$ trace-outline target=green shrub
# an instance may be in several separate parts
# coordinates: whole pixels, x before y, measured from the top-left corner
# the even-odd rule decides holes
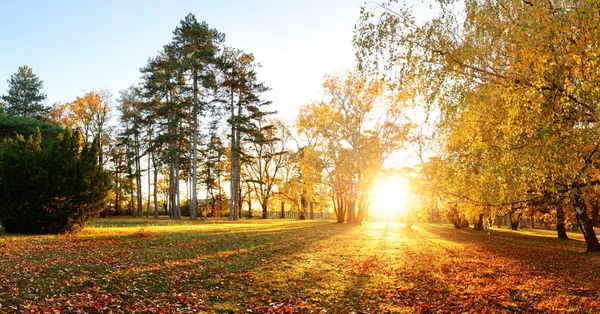
[[[64,131],[61,127],[37,118],[31,118],[19,116],[15,116],[10,114],[0,112],[0,143],[3,139],[10,138],[14,138],[18,133],[26,137],[35,135],[37,129],[41,130],[43,146],[44,146],[56,140],[59,134],[63,133]]]
[[[82,227],[86,221],[99,213],[102,209],[110,187],[109,174],[98,165],[96,145],[81,145],[78,133],[67,130],[62,137],[45,149],[41,149],[41,134],[39,130],[26,141],[22,136],[17,136],[16,140],[6,140],[0,153],[0,221],[5,231],[11,233],[40,234],[52,234],[76,231]]]

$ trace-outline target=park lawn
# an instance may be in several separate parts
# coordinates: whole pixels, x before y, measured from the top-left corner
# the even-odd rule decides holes
[[[0,233],[0,312],[42,312],[53,313],[76,312],[145,312],[149,313],[176,312],[318,313],[453,312],[600,312],[600,255],[587,253],[579,235],[570,234],[576,240],[557,240],[551,231],[514,231],[495,229],[490,231],[455,230],[448,225],[418,225],[408,230],[402,225],[370,222],[357,226],[326,221],[258,220],[193,222],[164,220],[99,219],[76,235],[46,236],[16,236]]]

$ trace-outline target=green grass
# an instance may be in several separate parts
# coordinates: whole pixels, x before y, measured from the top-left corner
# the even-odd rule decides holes
[[[0,312],[169,312],[297,312],[376,312],[600,312],[600,255],[582,253],[586,248],[579,235],[571,234],[575,240],[557,240],[551,231],[523,231],[495,230],[490,233],[455,229],[445,225],[422,225],[407,229],[397,224],[371,223],[355,226],[325,221],[267,220],[247,220],[231,223],[222,220],[189,222],[168,220],[98,219],[76,235],[46,236],[19,236],[0,234]]]

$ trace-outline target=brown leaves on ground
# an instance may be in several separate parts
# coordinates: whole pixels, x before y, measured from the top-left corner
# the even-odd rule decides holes
[[[491,233],[459,230],[444,225],[422,226],[409,230],[394,224],[365,223],[362,227],[328,222],[303,222],[284,220],[245,224],[193,224],[152,227],[128,226],[87,231],[75,236],[0,236],[0,312],[77,313],[121,313],[136,312],[159,313],[184,312],[311,313],[359,313],[420,312],[427,313],[600,312],[600,255],[583,253],[586,244],[576,240],[555,240],[551,232],[517,232],[502,230]]]

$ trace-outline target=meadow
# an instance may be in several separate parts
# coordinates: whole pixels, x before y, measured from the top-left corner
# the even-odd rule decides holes
[[[0,234],[0,312],[86,313],[168,313],[173,312],[244,313],[401,313],[494,312],[600,312],[600,255],[586,252],[581,236],[573,233],[570,240],[558,240],[550,230],[512,231],[500,228],[487,231],[457,230],[446,224],[421,224],[407,230],[402,223],[368,222],[359,225],[339,224],[328,221],[266,220],[217,221],[97,219],[77,235],[28,236]]]

